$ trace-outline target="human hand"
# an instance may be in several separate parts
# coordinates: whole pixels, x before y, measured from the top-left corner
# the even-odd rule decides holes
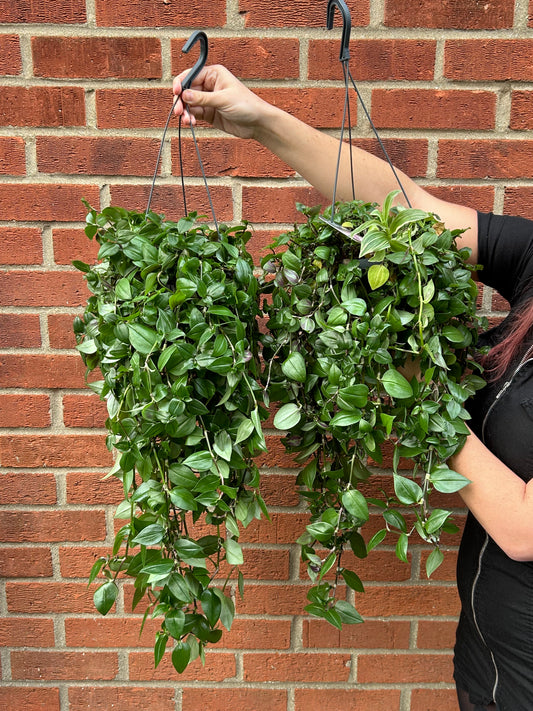
[[[181,116],[185,125],[195,124],[197,119],[209,122],[214,127],[241,138],[256,138],[267,113],[272,107],[244,86],[231,72],[221,65],[211,65],[203,68],[193,81],[190,88],[182,92],[182,82],[186,77],[189,70],[180,73],[173,81],[173,93],[178,97],[174,110],[175,114]]]

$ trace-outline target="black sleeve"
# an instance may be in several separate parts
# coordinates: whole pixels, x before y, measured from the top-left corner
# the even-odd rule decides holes
[[[478,273],[479,279],[485,284],[494,288],[512,305],[524,296],[526,292],[533,288],[533,221],[521,217],[503,216],[490,213],[478,213],[478,244],[479,254],[478,261],[483,268]]]

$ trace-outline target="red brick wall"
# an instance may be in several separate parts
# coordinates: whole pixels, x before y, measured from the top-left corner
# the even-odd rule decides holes
[[[81,276],[70,265],[71,259],[94,260],[95,248],[83,235],[84,198],[97,208],[112,203],[139,210],[145,206],[161,133],[171,102],[171,77],[191,62],[180,50],[193,29],[204,28],[210,37],[210,59],[227,65],[265,97],[321,128],[335,133],[340,125],[343,93],[338,55],[339,33],[325,31],[326,1],[305,0],[293,3],[269,0],[56,0],[31,4],[22,0],[0,0],[0,373],[0,707],[16,711],[176,710],[196,708],[243,711],[450,711],[455,708],[451,664],[455,620],[458,610],[453,571],[458,539],[449,537],[445,563],[429,584],[422,573],[428,549],[414,549],[409,567],[397,561],[390,540],[360,566],[368,590],[356,602],[367,623],[339,631],[303,614],[307,581],[294,542],[305,523],[305,512],[295,490],[295,470],[272,430],[267,438],[272,449],[263,462],[265,498],[273,510],[272,523],[255,523],[244,534],[247,585],[234,627],[207,657],[206,667],[196,664],[178,679],[167,660],[154,672],[151,651],[155,626],[149,622],[139,638],[140,616],[130,612],[131,585],[123,584],[116,608],[104,619],[95,613],[86,580],[93,560],[111,545],[120,486],[102,479],[112,460],[104,445],[104,406],[84,388],[84,369],[74,346],[71,323],[88,296]],[[527,3],[513,0],[348,0],[353,20],[351,68],[394,162],[438,194],[483,209],[533,215],[533,146],[528,132],[533,124],[533,48]],[[256,227],[253,249],[258,256],[275,229],[286,227],[295,216],[294,202],[325,202],[286,166],[260,148],[204,128],[198,132],[218,217],[225,221],[247,217]],[[165,147],[153,207],[173,218],[182,215],[176,133]],[[209,210],[188,135],[185,166],[190,207]],[[364,113],[354,109],[355,135],[360,145],[377,150]],[[479,305],[494,320],[506,305],[487,290]],[[457,509],[458,522],[465,517],[458,496],[441,502]],[[387,482],[385,470],[375,480]]]

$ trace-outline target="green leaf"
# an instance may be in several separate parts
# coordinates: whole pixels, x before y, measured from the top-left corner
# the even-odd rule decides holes
[[[413,390],[408,380],[400,373],[394,369],[389,369],[382,377],[383,386],[388,394],[392,397],[399,399],[407,399],[413,396]]]
[[[413,480],[399,475],[395,473],[394,475],[394,487],[396,495],[399,501],[404,504],[409,505],[418,503],[423,498],[423,492],[420,486]]]
[[[439,509],[434,509],[431,513],[425,525],[425,528],[428,534],[432,534],[440,530],[447,520],[451,515],[450,511]]]
[[[165,620],[164,625],[169,634],[175,639],[179,640],[183,634],[185,623],[185,613],[181,610],[174,610],[165,616]]]
[[[235,444],[239,444],[241,442],[246,440],[251,434],[255,430],[255,425],[251,419],[245,418],[240,423],[237,432],[235,440]]]
[[[395,551],[398,559],[405,563],[408,563],[407,553],[408,549],[408,538],[407,534],[402,532],[399,537],[397,542]]]
[[[294,427],[300,422],[301,414],[299,407],[292,402],[281,407],[276,414],[273,421],[274,427],[280,430],[289,430]]]
[[[113,581],[108,581],[96,589],[93,598],[95,607],[101,615],[105,615],[109,612],[115,602],[118,595],[118,588]]]
[[[360,421],[361,417],[361,413],[359,410],[357,413],[343,412],[338,413],[334,416],[330,422],[330,426],[335,427],[347,427],[356,424]]]
[[[353,605],[348,602],[344,600],[337,600],[335,603],[335,609],[339,615],[341,620],[343,624],[358,624],[364,622],[364,620],[360,614],[357,611]]]
[[[173,650],[172,655],[172,663],[177,672],[181,674],[187,667],[189,663],[191,652],[190,648],[187,642],[179,642]]]
[[[223,459],[229,462],[231,459],[233,449],[233,443],[231,438],[228,432],[223,430],[216,434],[213,448],[216,453]]]
[[[435,548],[428,557],[426,561],[426,573],[428,578],[430,578],[434,571],[440,566],[444,559],[444,556],[441,550],[437,548]]]
[[[165,535],[165,528],[158,524],[150,524],[140,531],[131,542],[134,545],[144,545],[148,546],[155,545],[161,542]]]
[[[306,526],[306,529],[313,537],[322,542],[328,541],[334,533],[335,527],[331,524],[323,521],[319,521]]]
[[[184,459],[182,463],[184,465],[195,471],[206,471],[210,469],[213,464],[213,457],[209,451],[198,451],[200,452],[195,452]]]
[[[387,267],[381,264],[374,264],[369,268],[368,273],[368,278],[369,284],[372,290],[375,290],[384,285],[388,280],[390,275],[389,271]]]
[[[127,278],[121,278],[117,283],[115,288],[115,292],[118,299],[125,301],[130,300],[132,296],[131,284]]]
[[[342,502],[347,511],[355,518],[360,521],[367,521],[369,517],[368,504],[363,494],[356,489],[350,489],[342,494]]]
[[[299,382],[305,382],[306,376],[306,367],[304,358],[300,352],[292,352],[282,364],[281,367],[284,374],[290,379]]]
[[[135,350],[144,355],[151,353],[159,342],[160,338],[159,334],[149,327],[142,324],[133,323],[128,325],[128,329],[129,339],[131,344]]]
[[[156,632],[156,639],[154,647],[154,666],[156,669],[165,654],[166,647],[168,640],[168,635],[161,631]]]
[[[363,257],[381,250],[388,248],[390,243],[385,233],[378,230],[370,230],[364,235],[361,243],[360,252],[360,257]]]
[[[376,533],[371,539],[367,545],[367,551],[369,552],[379,545],[386,537],[387,533],[387,529],[382,529]]]
[[[443,465],[442,465],[435,468],[430,475],[430,480],[436,490],[442,493],[447,494],[456,492],[465,487],[471,481],[459,473],[452,470]]]
[[[208,589],[203,592],[200,599],[202,604],[202,608],[207,619],[210,625],[213,626],[217,623],[220,618],[222,608],[222,604],[220,599],[212,589]]]
[[[223,544],[226,551],[226,559],[229,565],[236,566],[242,565],[244,561],[242,549],[238,542],[232,538],[226,538]]]
[[[352,410],[365,407],[368,401],[369,389],[364,383],[341,388],[337,395],[337,403],[340,408],[344,410]]]
[[[354,590],[358,592],[364,592],[364,587],[362,582],[357,574],[352,571],[345,569],[343,569],[341,574],[344,580],[349,587]]]

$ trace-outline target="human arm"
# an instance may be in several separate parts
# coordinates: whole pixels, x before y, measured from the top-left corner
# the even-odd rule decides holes
[[[470,483],[460,491],[464,502],[485,530],[510,558],[519,561],[533,561],[533,479],[527,484],[510,469],[487,448],[472,431],[467,438],[465,445],[449,461],[449,466],[469,479]]]
[[[331,198],[336,170],[339,143],[337,138],[313,128],[280,109],[266,102],[248,89],[225,68],[217,65],[205,67],[193,81],[190,90],[185,90],[183,97],[176,100],[175,114],[182,115],[185,125],[191,120],[201,119],[226,132],[239,137],[257,140],[291,167],[324,195]],[[461,247],[465,246],[471,249],[470,263],[477,264],[477,213],[473,209],[444,201],[430,194],[401,171],[397,171],[412,206],[437,214],[449,229],[465,229],[458,241]],[[387,162],[361,149],[353,147],[352,154],[354,169],[356,199],[382,204],[387,195],[398,188],[398,184]],[[349,147],[344,143],[341,160],[337,195],[340,200],[352,200],[352,191]],[[174,81],[174,93],[180,97],[181,83],[188,71],[184,71]],[[398,194],[397,203],[404,204],[403,195]]]

